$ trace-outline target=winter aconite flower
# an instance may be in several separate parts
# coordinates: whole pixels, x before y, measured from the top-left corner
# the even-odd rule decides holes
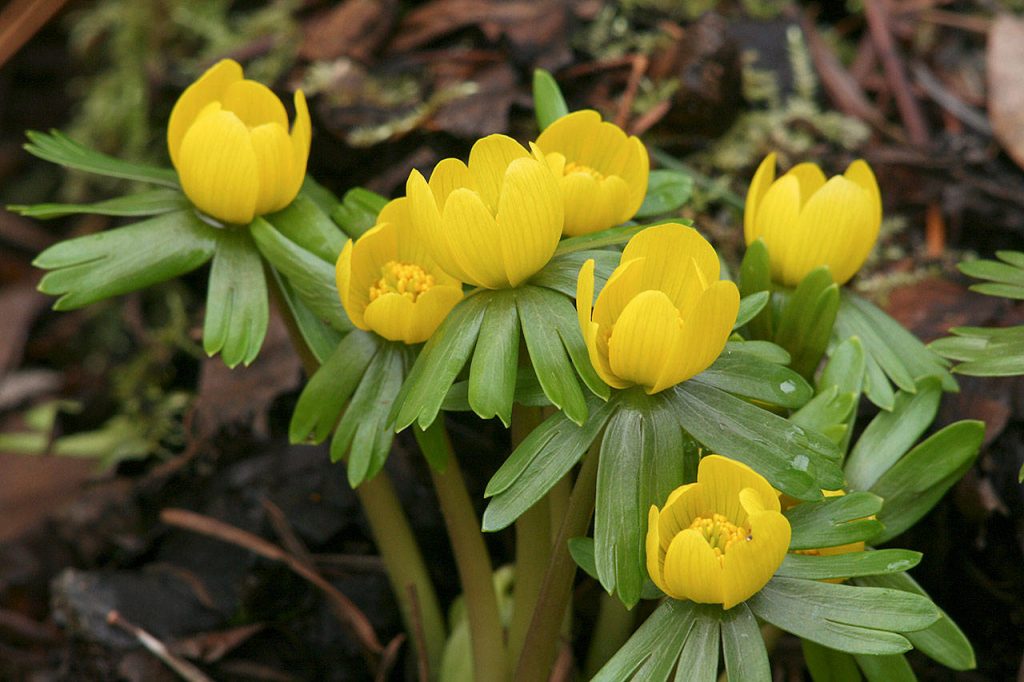
[[[811,271],[821,266],[828,266],[834,281],[841,285],[848,281],[863,264],[877,240],[882,214],[880,192],[874,175],[867,163],[861,160],[853,162],[842,176],[835,176],[828,180],[817,164],[800,163],[779,178],[775,178],[775,153],[764,159],[755,174],[748,192],[744,219],[745,241],[749,245],[760,237],[768,247],[773,280],[788,286],[795,286]]]
[[[736,319],[739,302],[739,292],[733,282],[719,281],[719,260],[712,246],[693,229],[677,224],[667,224],[645,229],[633,237],[625,247],[620,261],[591,309],[594,289],[594,260],[588,260],[580,270],[577,285],[577,308],[580,325],[594,368],[606,383],[617,389],[639,384],[651,395],[690,378],[710,366],[722,351]]]
[[[222,60],[208,70],[180,96],[171,114],[168,126],[168,148],[183,190],[195,206],[206,214],[226,223],[247,224],[256,216],[282,209],[294,199],[303,181],[311,141],[311,123],[304,95],[298,90],[294,97],[296,116],[290,134],[286,111],[280,100],[267,86],[244,78],[241,66],[232,60]]]
[[[337,287],[345,310],[353,324],[360,329],[374,332],[388,340],[414,344],[426,341],[463,296],[460,282],[442,270],[412,235],[408,212],[408,199],[402,198],[391,201],[382,209],[376,225],[354,242],[349,240],[340,254],[336,268]]]
[[[516,287],[547,264],[554,252],[561,234],[564,214],[558,182],[547,165],[533,158],[526,149],[508,136],[494,134],[477,141],[471,149],[468,165],[455,158],[444,159],[435,167],[428,183],[418,171],[413,171],[406,184],[410,213],[419,237],[442,268],[466,283],[489,289]]]
[[[697,481],[673,490],[661,511],[655,505],[650,508],[646,547],[648,571],[655,584],[670,597],[702,603],[717,603],[728,609],[750,598],[766,584],[781,564],[788,550],[791,534],[790,522],[781,514],[779,495],[764,478],[748,466],[718,455],[710,455],[699,461]]]
[[[542,132],[536,143],[536,147],[559,178],[565,205],[565,234],[573,236],[586,234],[618,225],[632,218],[643,202],[647,190],[649,174],[649,158],[643,143],[636,136],[628,136],[616,125],[602,121],[598,112],[583,110],[561,117]]]

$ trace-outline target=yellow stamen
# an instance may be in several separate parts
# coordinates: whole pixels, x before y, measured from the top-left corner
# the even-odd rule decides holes
[[[570,161],[564,165],[563,175],[567,176],[574,173],[580,173],[588,175],[600,182],[605,178],[604,174],[589,166]]]
[[[435,278],[426,272],[418,265],[389,260],[381,269],[381,277],[375,284],[370,287],[369,297],[371,302],[387,293],[397,293],[413,302],[422,294],[435,285]]]
[[[689,528],[699,531],[714,551],[717,558],[727,552],[731,545],[742,540],[747,541],[751,540],[750,531],[731,522],[728,518],[721,514],[715,513],[711,517],[699,516],[693,520]]]

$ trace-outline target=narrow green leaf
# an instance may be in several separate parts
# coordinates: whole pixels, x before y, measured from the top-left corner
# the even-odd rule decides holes
[[[682,207],[691,197],[694,185],[693,178],[688,174],[675,170],[658,169],[650,171],[647,192],[643,202],[635,217],[641,219],[667,214],[675,211]]]
[[[547,407],[552,404],[544,393],[537,378],[529,366],[520,366],[516,377],[514,402],[518,404],[529,407]],[[467,412],[472,411],[469,401],[469,380],[455,382],[445,396],[442,406],[442,411]]]
[[[975,360],[958,365],[955,369],[957,373],[971,376],[986,377],[1017,376],[1024,375],[1024,353],[1019,352],[1003,357],[991,357]],[[1007,352],[1004,348],[997,347],[990,350],[997,352]]]
[[[356,239],[373,226],[379,213],[388,202],[386,198],[376,193],[360,187],[349,189],[344,195],[341,203],[331,212],[330,216],[351,239]]]
[[[979,336],[952,336],[938,339],[930,343],[928,347],[932,350],[949,359],[960,361],[970,361],[983,357],[990,344],[990,339]]]
[[[843,475],[836,460],[838,454],[833,444],[823,435],[807,430],[765,410],[745,402],[713,387],[694,382],[684,382],[671,390],[678,408],[677,414],[682,427],[711,451],[730,457],[749,465],[765,477],[776,487],[797,499],[819,499],[822,488],[835,489],[843,486]]]
[[[320,208],[312,199],[300,193],[287,208],[263,217],[289,240],[333,266],[348,239],[330,218]]]
[[[1024,300],[1024,288],[1018,285],[997,283],[985,283],[983,284],[976,284],[969,287],[970,291],[986,295],[1012,299],[1017,300]]]
[[[488,293],[482,291],[465,298],[453,308],[425,345],[416,360],[395,402],[393,420],[397,430],[404,429],[415,421],[424,429],[434,421],[449,389],[469,358],[476,343],[487,305]]]
[[[757,341],[731,340],[726,343],[725,351],[732,353],[743,353],[773,364],[786,365],[790,364],[790,355],[784,349],[769,341]]]
[[[591,577],[597,579],[597,572],[594,555],[594,542],[592,538],[586,537],[577,537],[568,539],[568,547],[570,554],[580,569],[581,569]]]
[[[804,428],[815,430],[824,434],[835,434],[831,439],[839,446],[849,431],[849,421],[853,419],[852,411],[856,406],[856,393],[839,393],[838,387],[833,385],[817,395],[790,417],[790,421]]]
[[[869,424],[853,448],[845,464],[846,477],[850,488],[861,490],[870,489],[878,479],[898,461],[931,424],[937,412],[942,393],[941,386],[936,378],[926,378],[918,384],[916,393],[899,392],[896,397],[892,412],[880,412]]]
[[[725,632],[730,612],[739,617],[741,611],[749,612],[745,605],[741,604],[725,613],[718,605],[697,605],[694,611],[693,623],[680,654],[673,682],[716,682],[719,659],[720,621],[721,621],[723,641],[727,636]],[[763,653],[763,641],[754,621],[754,630]],[[762,678],[755,676],[749,677],[734,677],[735,680],[749,680],[756,682]],[[756,670],[756,666],[759,661],[753,660],[745,663],[753,663],[749,670]],[[756,651],[750,651],[755,647],[749,647],[745,653],[756,655]],[[764,651],[764,661],[767,666],[767,655]],[[743,642],[743,645],[756,644],[752,642]],[[747,636],[749,632],[744,632],[743,637]],[[752,614],[749,619],[754,620]]]
[[[506,427],[510,426],[513,400],[515,395],[520,338],[520,328],[514,290],[497,292],[488,298],[479,336],[471,362],[468,389],[468,402],[477,415],[485,420],[498,416]]]
[[[309,308],[337,330],[344,333],[350,331],[353,327],[344,312],[336,286],[334,267],[290,240],[259,216],[250,224],[250,230],[258,248],[265,258],[288,279],[295,292]]]
[[[304,178],[300,190],[300,194],[314,202],[324,214],[329,215],[340,202],[336,195],[331,191],[316,181],[311,175],[307,174]]]
[[[256,358],[266,335],[269,319],[268,293],[261,258],[246,228],[230,228],[217,233],[217,245],[210,272],[203,335],[204,351],[211,356],[220,352],[224,363],[232,369],[240,362],[248,365]]]
[[[881,543],[897,536],[915,523],[929,511],[974,463],[984,438],[985,422],[966,420],[946,426],[915,447],[879,477],[871,487],[872,492],[886,500],[877,518],[886,528],[875,541]]]
[[[597,438],[616,406],[613,402],[606,403],[590,397],[590,416],[582,426],[572,423],[563,412],[557,412],[532,431],[512,453],[491,479],[485,491],[485,497],[492,497],[483,515],[483,530],[488,531],[501,530],[509,525],[548,492],[579,460]]]
[[[729,682],[769,682],[771,678],[771,671],[764,641],[756,619],[746,603],[741,603],[728,610],[721,611],[721,632],[726,671]]]
[[[556,257],[564,254],[587,250],[593,250],[625,243],[636,234],[653,225],[626,225],[611,228],[584,235],[562,239],[555,251]],[[663,224],[664,222],[653,224]]]
[[[536,274],[529,280],[529,284],[556,291],[575,301],[578,273],[585,261],[591,259],[595,260],[594,276],[595,280],[594,292],[596,296],[603,287],[607,279],[619,262],[621,254],[615,251],[583,250],[555,256]]]
[[[859,654],[854,656],[868,682],[916,682],[917,678],[903,654],[883,655],[869,655]]]
[[[739,289],[742,296],[747,297],[760,292],[770,292],[772,288],[771,273],[768,250],[763,240],[759,239],[748,245],[740,268]],[[768,340],[773,338],[772,305],[767,305],[755,317],[748,321],[747,326],[753,339],[762,340]]]
[[[998,250],[996,253],[997,258],[1017,268],[1024,269],[1024,252],[1008,250]]]
[[[766,291],[759,291],[746,296],[741,299],[736,321],[733,328],[738,329],[750,321],[764,309],[770,298],[770,292]]]
[[[344,337],[317,372],[311,377],[299,397],[289,426],[289,438],[292,443],[308,442],[321,443],[334,428],[345,404],[357,386],[381,344],[380,338],[371,333],[355,330]]]
[[[323,364],[332,353],[342,338],[342,334],[319,318],[296,294],[289,281],[285,278],[272,267],[267,265],[279,291],[290,313],[295,321],[303,340],[319,363]]]
[[[800,408],[813,396],[813,389],[800,375],[785,367],[762,360],[749,354],[734,353],[727,347],[710,368],[693,378],[692,381],[711,386],[741,397],[787,408]]]
[[[558,333],[551,325],[551,316],[559,303],[567,303],[563,297],[548,290],[532,287],[520,287],[515,295],[523,334],[532,365],[545,393],[554,405],[563,410],[572,421],[582,425],[587,417],[587,406],[573,367]]]
[[[113,216],[145,216],[165,213],[191,208],[188,200],[179,190],[169,189],[157,189],[88,204],[70,204],[50,203],[30,205],[11,205],[6,208],[23,216],[41,219],[49,219],[74,214],[93,214]]]
[[[114,296],[141,289],[186,273],[198,268],[212,257],[216,247],[216,230],[200,221],[190,209],[164,214],[132,225],[60,242],[43,251],[32,263],[37,267],[50,270],[40,281],[39,291],[60,297],[53,307],[57,310],[71,310]]]
[[[855,542],[869,540],[881,530],[882,526],[878,521],[867,518],[878,513],[883,503],[882,499],[870,493],[855,492],[846,495],[826,498],[816,502],[805,502],[784,511],[791,525],[790,550],[814,549],[837,546]]]
[[[970,670],[976,667],[975,655],[972,646],[965,635],[946,613],[939,609],[940,619],[927,628],[906,633],[906,636],[916,649],[945,666],[958,671]],[[926,592],[906,573],[891,574],[857,578],[855,584],[899,590],[926,597]]]
[[[835,402],[830,406],[838,410],[838,403],[844,399],[840,396],[848,396],[850,404],[845,414],[835,414],[828,417],[837,425],[843,425],[834,429],[841,432],[836,442],[845,458],[851,440],[861,394],[864,388],[866,362],[862,344],[856,336],[844,340],[833,348],[818,382],[818,392],[824,392],[830,387],[836,390]],[[894,401],[894,396],[888,402],[890,410]],[[888,383],[882,376],[882,380],[888,387]]]
[[[89,149],[72,140],[56,129],[46,133],[35,131],[28,131],[26,135],[30,141],[24,147],[26,151],[38,157],[56,164],[95,174],[152,183],[174,188],[179,187],[177,175],[173,170],[124,161]]]
[[[891,411],[895,404],[895,392],[884,371],[875,358],[866,354],[865,359],[864,394],[871,402],[883,410]]]
[[[861,678],[856,661],[852,655],[826,647],[806,639],[801,638],[801,642],[805,661],[812,678],[813,682],[861,682]]]
[[[964,261],[958,264],[958,269],[963,273],[971,277],[1016,286],[1024,290],[1024,269],[1009,264],[991,260],[976,260],[974,261]]]
[[[827,346],[839,306],[839,289],[833,282],[828,269],[823,267],[810,272],[799,284],[783,306],[775,335],[774,341],[790,353],[794,370],[807,377],[812,376]]]
[[[606,401],[610,395],[610,388],[599,376],[593,367],[587,347],[583,339],[577,315],[571,300],[550,291],[544,291],[543,295],[547,303],[547,311],[550,315],[550,323],[557,332],[577,374],[589,390],[595,395]]]
[[[897,549],[887,549],[874,551],[862,551],[830,556],[813,556],[788,553],[776,575],[813,580],[844,578],[906,571],[918,564],[922,556],[919,552]]]
[[[682,602],[670,599],[663,602],[593,678],[592,682],[620,682],[631,679],[640,679],[658,682],[653,678],[639,676],[638,671],[654,652],[658,652],[662,655],[672,654],[672,662],[677,657],[693,625],[694,613],[697,605],[691,602]],[[672,671],[670,667],[662,680]]]
[[[543,130],[560,117],[565,116],[569,110],[557,82],[547,70],[538,68],[534,70],[532,86],[535,112],[539,130]]]

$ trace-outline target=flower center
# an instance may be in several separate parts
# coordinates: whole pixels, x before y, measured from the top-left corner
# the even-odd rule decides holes
[[[570,161],[565,164],[563,174],[565,176],[576,173],[580,173],[588,175],[600,183],[606,177],[600,172],[589,166]]]
[[[414,302],[425,292],[435,285],[435,278],[426,272],[418,265],[389,260],[381,269],[381,277],[375,284],[370,287],[369,298],[371,302],[383,295],[389,293],[396,293]]]
[[[742,540],[751,541],[750,531],[733,523],[722,514],[714,513],[711,518],[700,516],[694,519],[689,528],[698,531],[705,539],[714,551],[716,556],[721,557],[733,544]]]

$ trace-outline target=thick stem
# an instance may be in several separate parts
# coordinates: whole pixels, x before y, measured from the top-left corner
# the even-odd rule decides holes
[[[480,521],[474,509],[442,422],[439,418],[425,432],[414,426],[415,437],[421,448],[431,461],[446,461],[446,466],[441,472],[429,467],[434,486],[447,527],[465,599],[473,656],[474,680],[502,682],[508,679],[508,661],[504,643],[504,633],[493,580],[493,568],[480,528]]]
[[[515,671],[514,680],[518,682],[534,682],[547,679],[557,647],[559,630],[570,601],[576,566],[568,550],[568,540],[585,534],[594,510],[600,443],[599,438],[586,456],[570,497],[569,504],[554,547],[551,561],[546,572],[538,601],[539,608],[535,609]]]
[[[603,666],[628,639],[634,628],[636,612],[628,610],[617,597],[602,591],[598,617],[586,660],[585,669],[585,679],[592,679]]]

